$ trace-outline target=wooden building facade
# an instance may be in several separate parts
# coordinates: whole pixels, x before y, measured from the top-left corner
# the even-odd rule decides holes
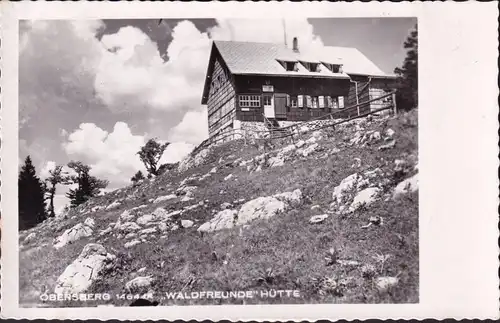
[[[393,77],[377,75],[346,74],[343,69],[343,62],[332,60],[301,57],[294,39],[294,48],[290,49],[274,44],[232,42],[213,42],[201,104],[207,104],[208,114],[209,136],[212,137],[233,129],[233,124],[236,119],[242,122],[262,122],[266,119],[281,121],[306,121],[313,118],[327,117],[333,112],[358,103],[364,102],[390,91],[393,86]],[[378,106],[366,105],[364,109],[374,109]],[[375,103],[379,105],[385,102]]]

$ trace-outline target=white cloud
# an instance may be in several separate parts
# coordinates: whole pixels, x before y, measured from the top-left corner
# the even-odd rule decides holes
[[[109,133],[92,123],[84,123],[77,129],[68,136],[68,141],[63,143],[63,147],[68,155],[89,165],[92,167],[91,173],[98,178],[106,179],[110,181],[109,188],[116,188],[121,187],[130,183],[130,179],[138,169],[145,172],[144,166],[137,153],[147,140],[146,135],[134,135],[126,123],[122,122],[117,122],[114,127],[113,131]],[[182,141],[171,143],[165,151],[160,161],[172,163],[178,161],[187,155],[194,147],[194,145]]]
[[[208,121],[207,113],[206,109],[199,111],[190,111],[186,113],[180,123],[171,129],[168,136],[171,141],[182,141],[191,143],[196,145],[208,137]]]
[[[122,122],[117,122],[114,127],[113,131],[109,133],[92,123],[82,123],[79,128],[70,134],[67,142],[63,143],[63,147],[67,154],[89,164],[92,168],[91,173],[100,178],[108,179],[110,182],[110,187],[118,187],[129,182],[130,177],[139,169],[144,170],[142,163],[136,153],[145,142],[144,136],[138,135],[133,135],[127,124]]]

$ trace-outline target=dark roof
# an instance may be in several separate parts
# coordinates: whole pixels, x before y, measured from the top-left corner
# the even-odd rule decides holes
[[[349,74],[388,78],[395,77],[385,73],[356,48],[342,47],[324,46],[318,51],[305,53],[303,52],[296,52],[282,44],[270,43],[247,42],[231,41],[214,41],[211,52],[210,60],[213,60],[216,52],[220,53],[223,62],[232,74],[241,75],[269,75],[273,76],[329,78],[349,79]],[[311,72],[305,68],[302,64],[297,64],[298,71],[288,71],[283,67],[279,61],[287,61],[317,63],[340,64],[343,66],[343,73],[334,73],[322,65],[319,72]],[[211,62],[209,62],[202,99],[202,104],[206,104],[210,82]]]
[[[277,75],[323,76],[338,77],[348,77],[348,74],[357,74],[373,76],[390,76],[385,73],[356,48],[325,46],[319,51],[306,53],[296,52],[282,44],[228,41],[214,41],[214,43],[228,67],[233,74],[254,74]],[[320,72],[310,72],[299,63],[299,71],[295,72],[287,72],[277,60],[298,61],[337,64],[343,64],[343,69],[345,74],[333,73],[324,67]]]

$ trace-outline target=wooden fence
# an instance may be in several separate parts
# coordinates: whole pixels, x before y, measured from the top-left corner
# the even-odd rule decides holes
[[[385,95],[357,104],[347,107],[324,116],[315,118],[276,129],[260,130],[244,130],[234,129],[218,136],[211,137],[205,140],[193,150],[193,154],[204,148],[219,142],[224,142],[226,138],[237,139],[243,139],[246,145],[248,137],[247,133],[251,132],[258,136],[252,136],[252,140],[273,140],[286,138],[290,138],[293,143],[295,141],[294,136],[300,134],[314,131],[330,127],[333,128],[337,125],[348,122],[352,120],[362,118],[385,111],[390,110],[393,114],[397,114],[397,109],[395,97],[395,91]],[[385,106],[375,110],[371,110],[371,103],[375,101],[382,100],[390,97],[392,100]],[[307,125],[307,130],[301,132],[300,129]],[[258,135],[261,134],[262,138]]]

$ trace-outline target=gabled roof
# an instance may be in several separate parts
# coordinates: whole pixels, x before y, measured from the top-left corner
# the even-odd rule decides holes
[[[220,55],[224,64],[232,74],[239,75],[262,75],[296,77],[303,77],[349,79],[349,74],[388,78],[394,77],[385,73],[356,48],[325,46],[319,51],[311,53],[296,52],[282,44],[270,43],[247,42],[231,41],[214,41],[211,49],[210,60],[207,72],[203,94],[202,104],[206,104],[210,84],[210,80],[213,62],[216,56]],[[311,72],[305,68],[301,63],[297,64],[298,71],[287,71],[279,61],[288,61],[318,63],[339,64],[343,64],[343,73],[334,73],[323,66],[318,72]]]
[[[312,76],[320,76],[342,78],[348,77],[348,74],[357,74],[373,76],[390,76],[386,74],[356,48],[325,46],[320,51],[312,53],[306,53],[296,52],[282,44],[228,41],[214,41],[214,46],[216,46],[232,74],[251,74]],[[343,64],[343,68],[344,74],[334,73],[323,67],[320,72],[310,72],[300,64],[298,72],[286,71],[278,61],[279,59],[291,61],[322,62],[333,64]]]

